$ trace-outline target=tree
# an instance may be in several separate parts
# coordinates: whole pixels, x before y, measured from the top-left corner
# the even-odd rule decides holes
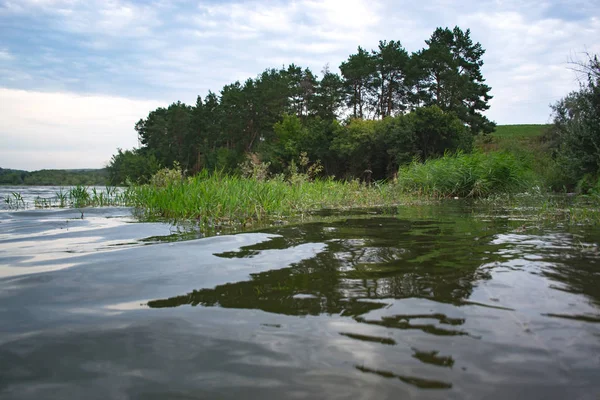
[[[447,151],[454,151],[459,150],[470,151],[472,147],[472,137],[463,124],[454,114],[443,111],[440,107],[434,105],[432,106],[419,108],[407,115],[413,127],[415,138],[415,146],[418,154],[422,160],[443,155]]]
[[[316,90],[317,84],[317,79],[308,67],[303,71],[301,67],[291,64],[285,72],[285,76],[288,81],[290,112],[295,114],[301,118],[308,116],[312,112],[311,107]]]
[[[319,117],[323,120],[329,121],[337,118],[340,109],[344,99],[343,87],[344,83],[339,75],[331,72],[327,64],[322,71],[323,77],[317,85],[315,94],[312,98],[312,103],[311,108],[315,116]]]
[[[216,94],[211,92],[203,99],[199,96],[193,107],[179,102],[152,111],[135,125],[142,147],[140,154],[118,152],[118,162],[137,156],[154,157],[156,162],[167,168],[178,162],[189,175],[205,169],[236,172],[249,153],[259,157],[261,161],[271,161],[271,169],[282,169],[293,159],[306,152],[311,161],[321,160],[326,174],[341,176],[359,176],[368,169],[376,179],[391,175],[400,165],[419,155],[423,158],[439,156],[447,149],[468,148],[471,140],[464,135],[466,125],[474,133],[490,131],[493,126],[481,113],[489,107],[489,89],[481,74],[483,49],[479,43],[473,44],[468,29],[465,33],[457,27],[453,30],[438,28],[426,42],[428,47],[410,56],[399,41],[380,41],[377,49],[368,51],[360,47],[340,65],[341,75],[331,72],[327,66],[323,69],[320,81],[309,69],[293,64],[286,67],[266,69],[256,77],[226,85]],[[132,169],[143,165],[142,161],[132,164]],[[367,117],[378,121],[364,121]]]
[[[391,176],[395,175],[399,167],[410,163],[418,152],[416,141],[416,135],[413,121],[410,115],[400,114],[394,117],[387,117],[383,119],[379,125],[380,136],[382,137],[386,151],[387,160],[386,175]]]
[[[253,129],[257,133],[255,139],[261,141],[268,141],[273,140],[274,136],[273,125],[281,120],[283,114],[290,110],[290,98],[289,81],[284,70],[266,69],[255,81],[255,89],[253,99]]]
[[[552,106],[553,114],[553,127],[550,133],[557,158],[565,179],[566,186],[573,187],[576,182],[589,176],[596,180],[600,171],[600,65],[597,56],[590,57],[587,62],[579,64],[582,69],[587,75],[585,79],[580,85],[580,89],[569,94]]]
[[[171,167],[174,161],[178,161],[183,167],[187,169],[189,160],[188,153],[190,149],[188,144],[192,138],[192,134],[190,125],[192,114],[192,107],[188,106],[180,102],[171,104],[167,109],[162,107],[150,112],[147,118],[139,121],[134,127],[137,132],[142,145],[152,150],[158,161],[164,166]]]
[[[417,69],[420,73],[417,79],[417,85],[419,89],[417,101],[422,102],[426,105],[437,105],[442,111],[453,112],[469,127],[472,134],[489,133],[494,130],[495,124],[487,119],[482,112],[490,108],[488,102],[492,97],[489,93],[491,89],[485,82],[481,70],[483,63],[481,58],[485,52],[480,43],[474,43],[470,37],[470,30],[462,31],[458,26],[452,30],[437,28],[429,39],[425,41],[428,47],[414,54],[415,62]]]
[[[346,165],[346,172],[355,177],[361,177],[365,175],[381,178],[385,175],[385,171],[387,163],[385,146],[379,131],[377,128],[381,121],[375,120],[351,119],[348,124],[337,131],[336,136],[332,144],[332,150],[340,156]]]
[[[107,167],[110,183],[112,185],[121,185],[129,182],[142,184],[147,183],[152,176],[160,169],[160,165],[155,156],[150,152],[145,149],[136,149],[123,151],[119,148],[117,154],[113,155]]]
[[[367,95],[368,97],[369,88],[372,84],[374,66],[372,56],[359,45],[357,53],[349,56],[348,60],[340,65],[340,69],[344,80],[347,98],[347,105],[353,109],[352,117],[356,118],[364,118],[368,104]]]
[[[374,74],[370,88],[372,92],[372,107],[376,110],[376,114],[382,118],[393,115],[394,113],[405,109],[406,100],[406,96],[408,92],[406,76],[406,67],[410,57],[399,41],[379,41],[378,51],[372,51],[373,69]]]
[[[250,114],[254,111],[252,106],[248,107],[249,101],[247,97],[252,95],[254,87],[254,82],[250,79],[242,86],[238,80],[234,84],[225,85],[221,91],[220,100],[220,111],[222,115],[220,135],[225,142],[225,147],[231,150],[235,150],[242,152],[251,145],[252,137],[254,132],[250,132],[252,125],[248,123],[251,118]]]

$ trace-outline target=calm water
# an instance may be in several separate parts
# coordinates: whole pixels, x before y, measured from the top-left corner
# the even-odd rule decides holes
[[[5,399],[246,399],[402,399],[600,399],[600,231],[580,228],[540,230],[530,223],[489,216],[462,203],[452,202],[444,205],[400,209],[394,214],[371,211],[326,215],[311,223],[270,227],[256,232],[205,238],[158,223],[136,223],[128,209],[112,208],[81,210],[0,210],[0,398]]]

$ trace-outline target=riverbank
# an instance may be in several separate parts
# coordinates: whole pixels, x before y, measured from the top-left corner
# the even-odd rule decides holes
[[[204,231],[256,226],[309,218],[323,210],[343,210],[373,208],[389,209],[444,202],[467,201],[479,209],[488,209],[496,216],[503,216],[512,220],[526,219],[536,225],[559,224],[571,224],[594,225],[600,223],[600,197],[592,195],[582,196],[560,195],[544,192],[535,186],[528,192],[522,191],[489,193],[485,196],[477,196],[486,185],[474,183],[469,191],[463,186],[447,186],[454,189],[446,192],[429,190],[436,185],[430,185],[426,188],[415,186],[417,181],[411,177],[415,172],[408,169],[396,182],[365,184],[358,181],[310,180],[305,176],[297,174],[291,182],[280,177],[264,180],[217,174],[202,174],[191,178],[165,182],[161,185],[143,185],[126,188],[42,188],[28,192],[19,192],[19,188],[11,188],[1,193],[3,208],[16,210],[27,208],[78,208],[83,212],[85,207],[127,206],[133,208],[135,216],[142,221],[166,221],[174,223],[191,223]],[[521,187],[522,181],[516,180],[513,189]],[[456,196],[459,189],[468,196]],[[422,177],[427,175],[421,171],[417,176]]]

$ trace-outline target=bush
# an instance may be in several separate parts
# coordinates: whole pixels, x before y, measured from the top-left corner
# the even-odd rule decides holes
[[[167,186],[182,182],[182,173],[181,168],[178,162],[174,162],[174,166],[172,169],[166,168],[161,169],[155,174],[151,177],[150,182],[151,185],[157,187],[167,187]]]

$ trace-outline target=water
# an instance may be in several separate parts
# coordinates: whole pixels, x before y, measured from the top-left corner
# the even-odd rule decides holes
[[[530,222],[490,216],[461,202],[443,205],[403,208],[392,214],[375,210],[327,214],[309,223],[269,227],[256,232],[203,238],[195,232],[182,233],[165,223],[137,223],[126,208],[84,209],[84,218],[79,209],[0,211],[0,399],[136,398],[279,399],[385,399],[389,398],[442,399],[600,399],[600,279],[599,230],[574,227],[540,229]]]
[[[60,205],[61,201],[59,196],[63,196],[63,205],[68,206],[69,200],[69,191],[70,187],[58,186],[0,186],[0,211],[10,210],[34,209],[38,206],[50,206],[55,207]],[[96,192],[98,196],[102,195],[109,197],[114,197],[114,194],[121,192],[123,188],[112,188],[111,191],[114,191],[111,196],[107,196],[107,187],[95,186],[82,186],[92,196],[92,190]]]

